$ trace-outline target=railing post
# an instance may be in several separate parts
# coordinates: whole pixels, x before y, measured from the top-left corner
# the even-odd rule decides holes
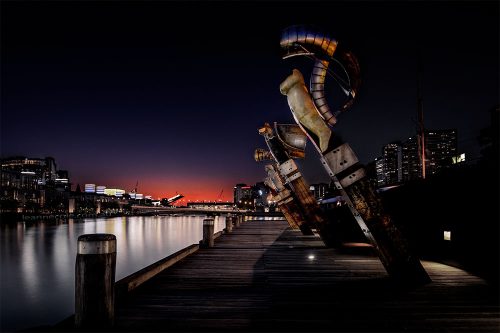
[[[208,218],[203,220],[203,239],[201,243],[201,246],[206,248],[209,247],[213,247],[214,245],[214,219],[212,218]]]
[[[115,235],[109,234],[88,234],[79,236],[78,240],[75,273],[75,326],[78,328],[89,328],[100,329],[112,327],[114,323],[114,289],[116,262],[116,239]]]
[[[233,218],[230,213],[226,217],[226,226],[225,231],[226,233],[230,233],[232,232],[233,222]]]

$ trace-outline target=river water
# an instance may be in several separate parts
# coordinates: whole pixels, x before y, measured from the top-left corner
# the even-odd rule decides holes
[[[0,331],[9,331],[54,324],[74,313],[74,279],[77,240],[80,235],[94,233],[113,233],[117,239],[117,256],[116,281],[137,271],[177,251],[201,240],[203,215],[185,216],[117,217],[73,220],[57,224],[52,222],[28,223],[21,222],[16,225],[0,225]],[[215,233],[225,228],[225,216],[215,217]]]

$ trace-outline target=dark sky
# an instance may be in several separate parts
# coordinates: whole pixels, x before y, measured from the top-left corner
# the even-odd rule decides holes
[[[403,140],[415,133],[417,52],[422,55],[425,125],[431,129],[458,128],[460,150],[472,157],[479,155],[475,140],[479,129],[488,125],[490,109],[498,103],[499,44],[499,2],[228,2],[33,2],[1,1],[1,149],[2,156],[21,155],[33,157],[54,156],[60,169],[67,169],[74,184],[92,183],[131,190],[139,181],[139,192],[165,197],[179,192],[186,195],[186,199],[216,199],[223,189],[223,199],[232,199],[232,187],[239,182],[252,184],[264,178],[264,165],[253,162],[253,149],[266,146],[256,130],[265,122],[293,123],[286,99],[279,91],[279,85],[297,65],[308,79],[312,63],[307,60],[281,60],[279,40],[282,29],[293,24],[315,24],[352,49],[359,59],[363,80],[358,99],[351,110],[341,115],[334,131],[351,144],[364,164],[380,155],[382,145],[394,140]],[[306,161],[300,162],[308,182],[326,181],[327,177],[317,161],[318,154],[308,146]]]

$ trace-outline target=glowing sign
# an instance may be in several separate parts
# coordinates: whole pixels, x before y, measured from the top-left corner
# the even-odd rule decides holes
[[[111,196],[122,197],[125,192],[124,190],[119,189],[105,188],[104,190],[104,194]]]
[[[84,191],[87,193],[95,193],[96,189],[96,185],[94,184],[85,184]]]

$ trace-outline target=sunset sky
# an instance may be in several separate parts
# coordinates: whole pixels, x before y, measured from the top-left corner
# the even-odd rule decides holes
[[[222,200],[232,200],[232,188],[237,183],[254,184],[265,177],[264,166],[253,161],[253,150],[266,147],[256,129],[265,122],[293,123],[286,99],[279,91],[279,84],[298,66],[308,78],[312,63],[304,59],[281,60],[279,40],[282,29],[294,24],[315,24],[352,49],[360,61],[363,80],[358,99],[351,110],[340,116],[334,131],[350,143],[365,165],[381,154],[381,146],[394,140],[403,140],[415,133],[417,53],[422,54],[425,126],[431,129],[458,128],[459,150],[472,158],[479,156],[476,138],[480,129],[488,125],[490,109],[498,104],[499,2],[285,2],[73,2],[6,2],[2,4],[1,20],[1,157],[17,155],[33,157],[54,156],[59,168],[69,170],[72,184],[93,183],[132,191],[138,181],[140,193],[157,197],[169,197],[181,192],[189,200],[215,200],[223,190]],[[308,145],[306,160],[299,162],[306,179],[311,183],[329,180],[317,160],[318,155]]]

